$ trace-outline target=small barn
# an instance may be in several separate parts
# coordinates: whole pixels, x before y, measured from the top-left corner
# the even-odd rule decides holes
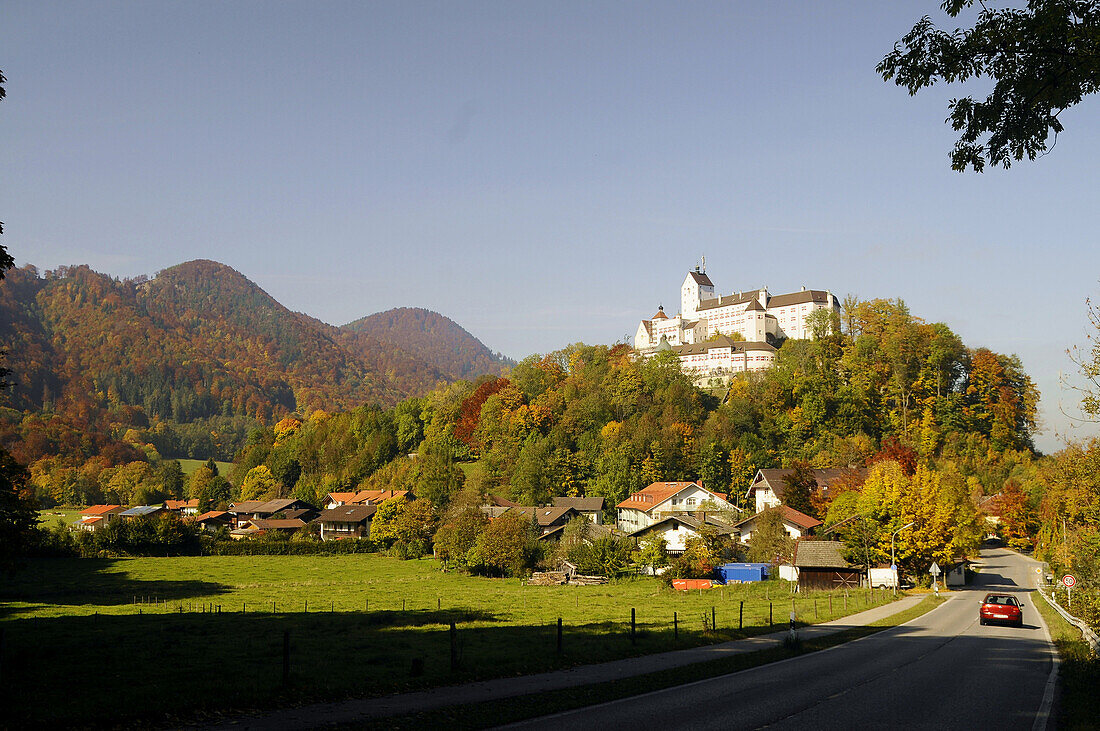
[[[802,539],[796,542],[792,564],[798,572],[798,591],[811,590],[854,589],[860,587],[862,574],[859,569],[852,567],[843,557],[842,551],[844,544],[838,541],[819,541]]]

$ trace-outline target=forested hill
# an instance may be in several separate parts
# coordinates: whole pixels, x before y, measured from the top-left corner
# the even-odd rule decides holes
[[[467,377],[499,372],[499,363],[482,355],[490,351],[446,318],[427,312],[424,317],[452,327],[432,326],[448,337],[438,350],[430,346],[431,331],[407,349],[366,332],[345,331],[287,309],[243,275],[215,261],[198,260],[171,267],[151,279],[119,280],[78,265],[40,274],[33,266],[11,270],[0,286],[0,346],[5,348],[14,386],[4,405],[20,411],[84,411],[129,408],[139,412],[135,418],[183,423],[203,419],[239,416],[269,419],[300,409],[346,410],[365,403],[392,405],[409,396],[425,393],[457,370]],[[438,365],[430,359],[436,350],[447,355]],[[455,346],[452,329],[469,339]],[[472,353],[460,368],[460,354]]]
[[[343,326],[341,330],[352,336],[345,342],[358,352],[364,346],[360,338],[364,335],[410,353],[442,370],[451,379],[470,379],[486,373],[499,374],[510,364],[504,357],[492,352],[476,338],[451,319],[426,309],[402,307],[370,315]]]

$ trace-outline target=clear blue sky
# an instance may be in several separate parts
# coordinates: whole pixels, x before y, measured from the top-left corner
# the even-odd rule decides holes
[[[395,306],[423,306],[451,316],[492,348],[517,358],[575,342],[613,342],[629,334],[662,303],[675,311],[681,279],[702,253],[721,293],[767,285],[774,294],[806,286],[866,297],[899,297],[921,318],[948,323],[968,344],[1019,355],[1043,393],[1044,449],[1055,448],[1077,398],[1059,388],[1059,372],[1074,372],[1063,352],[1087,333],[1085,298],[1100,294],[1100,223],[1095,162],[1100,156],[1100,108],[1094,99],[1063,115],[1066,130],[1053,151],[1040,161],[982,175],[951,173],[947,156],[956,136],[944,122],[952,87],[913,97],[877,77],[873,67],[922,13],[942,19],[937,2],[633,3],[17,2],[0,2],[0,67],[9,79],[0,112],[0,216],[5,222],[4,242],[19,262],[46,268],[82,263],[117,276],[148,274],[195,257],[219,260],[241,271],[284,304],[337,325]]]

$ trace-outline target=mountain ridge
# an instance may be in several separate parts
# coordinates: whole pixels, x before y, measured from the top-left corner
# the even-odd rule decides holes
[[[83,266],[64,267],[41,274],[33,265],[11,270],[0,286],[0,345],[7,348],[13,388],[8,401],[19,410],[35,410],[73,399],[136,407],[150,417],[184,422],[219,415],[244,415],[267,420],[285,413],[315,409],[344,410],[363,404],[391,405],[408,396],[423,394],[442,381],[499,372],[507,365],[459,325],[443,315],[418,308],[434,324],[429,335],[421,329],[405,338],[415,347],[401,347],[401,327],[396,325],[377,338],[368,328],[343,329],[289,309],[237,270],[213,260],[197,259],[166,268],[151,278],[118,279]],[[432,348],[425,338],[440,340]]]

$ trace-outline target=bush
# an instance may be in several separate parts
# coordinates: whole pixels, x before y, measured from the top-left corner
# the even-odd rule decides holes
[[[275,540],[256,538],[237,541],[203,537],[202,544],[202,553],[206,555],[227,556],[280,555],[339,555],[377,552],[381,548],[377,543],[369,539],[346,539],[337,541]]]

